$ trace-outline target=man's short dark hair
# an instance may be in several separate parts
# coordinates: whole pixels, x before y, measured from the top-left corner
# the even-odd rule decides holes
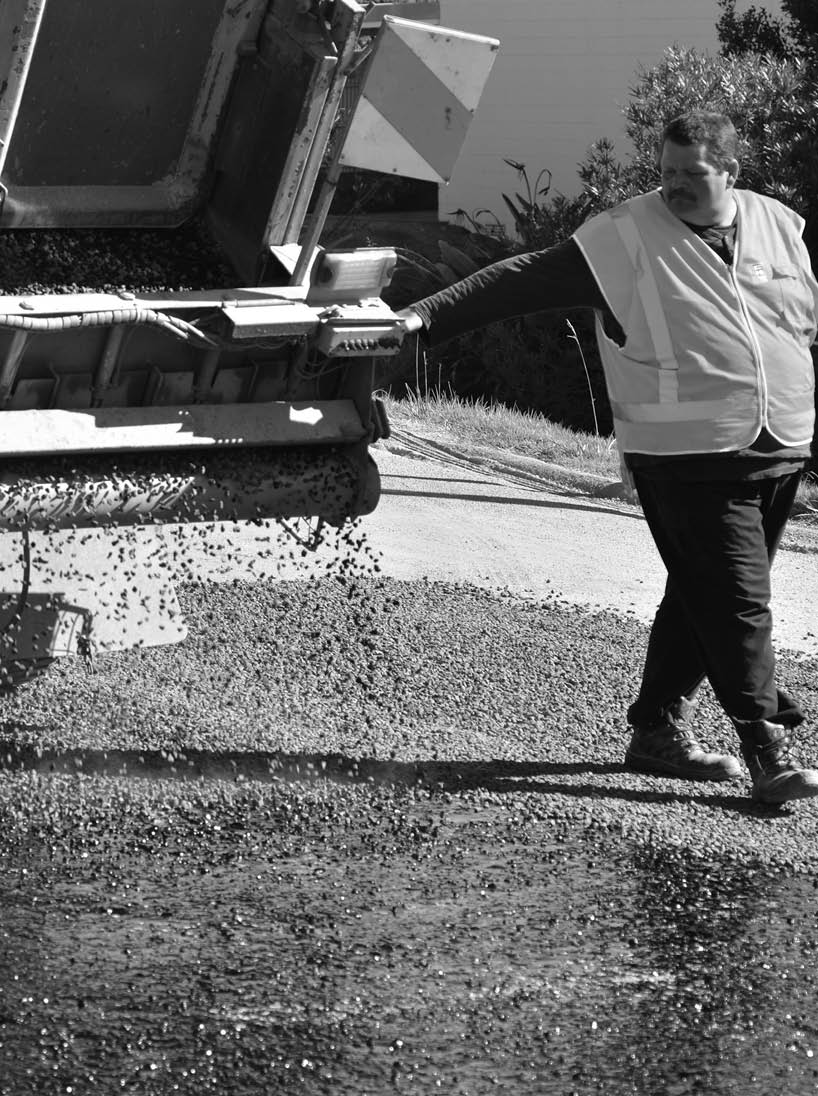
[[[732,161],[741,159],[741,141],[731,119],[726,115],[714,111],[694,110],[685,113],[671,120],[664,127],[659,148],[659,155],[666,140],[678,145],[686,146],[702,144],[706,146],[708,162],[720,170],[726,170]]]

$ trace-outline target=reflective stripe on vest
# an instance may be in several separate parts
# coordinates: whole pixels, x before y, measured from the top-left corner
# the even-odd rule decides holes
[[[651,404],[641,403],[625,403],[611,400],[612,413],[615,418],[628,423],[644,422],[649,423],[669,423],[703,421],[716,418],[741,408],[741,401],[728,398],[722,400],[669,402]]]
[[[656,361],[660,368],[658,380],[658,394],[660,403],[665,404],[678,402],[678,367],[664,310],[655,278],[650,265],[641,261],[640,254],[645,248],[635,220],[626,207],[620,207],[612,216],[612,220],[632,263],[655,353]],[[673,421],[671,416],[661,421]]]

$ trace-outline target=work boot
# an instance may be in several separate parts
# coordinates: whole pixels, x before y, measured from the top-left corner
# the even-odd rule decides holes
[[[741,775],[741,763],[733,756],[708,752],[697,742],[689,725],[697,708],[697,702],[682,697],[666,708],[658,718],[648,723],[635,725],[625,759],[626,766],[632,770],[650,774],[694,780],[719,781],[733,780]]]
[[[790,729],[779,724],[761,720],[750,722],[734,721],[741,740],[741,750],[752,780],[752,798],[756,801],[769,804],[780,804],[790,801],[818,796],[818,770],[798,768],[790,753]]]

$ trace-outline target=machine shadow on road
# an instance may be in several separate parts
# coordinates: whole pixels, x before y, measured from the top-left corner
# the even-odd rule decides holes
[[[50,749],[21,744],[13,734],[24,729],[6,724],[0,743],[0,771],[27,771],[47,775],[65,774],[159,780],[251,782],[277,783],[326,779],[338,782],[401,785],[451,793],[476,789],[496,793],[533,793],[595,799],[612,799],[643,803],[693,803],[737,812],[748,817],[774,817],[782,813],[781,808],[755,804],[747,796],[734,793],[735,784],[717,792],[709,782],[696,791],[676,790],[690,785],[681,781],[665,791],[656,787],[653,779],[636,776],[619,763],[586,761],[568,763],[543,761],[524,762],[501,759],[490,761],[404,761],[366,757],[356,758],[334,753],[263,751],[158,750],[70,748]],[[640,786],[612,785],[610,778],[621,774],[630,783],[638,781]],[[28,738],[37,728],[25,727]]]

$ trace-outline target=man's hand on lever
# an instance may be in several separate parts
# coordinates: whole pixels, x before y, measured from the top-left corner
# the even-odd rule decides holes
[[[402,320],[405,330],[409,334],[419,331],[423,326],[423,321],[420,315],[412,307],[408,307],[396,312],[396,315]]]

